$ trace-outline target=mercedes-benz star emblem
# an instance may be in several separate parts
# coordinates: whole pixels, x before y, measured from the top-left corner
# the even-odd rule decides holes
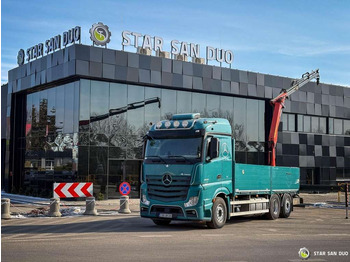
[[[165,186],[169,186],[171,184],[172,180],[172,178],[170,174],[166,174],[162,177],[162,181]]]

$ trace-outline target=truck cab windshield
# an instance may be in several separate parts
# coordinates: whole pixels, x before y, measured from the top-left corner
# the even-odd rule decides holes
[[[147,142],[145,154],[145,159],[153,160],[156,162],[164,161],[169,162],[185,162],[194,163],[200,161],[202,149],[202,140],[201,136],[196,138],[179,138],[149,139]]]

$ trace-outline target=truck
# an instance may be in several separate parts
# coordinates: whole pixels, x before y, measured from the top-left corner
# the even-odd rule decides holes
[[[162,120],[152,126],[145,137],[144,159],[142,168],[140,194],[140,217],[151,218],[156,225],[167,225],[173,220],[202,221],[210,228],[222,228],[228,219],[238,216],[257,215],[264,215],[269,219],[288,218],[293,210],[293,198],[299,193],[300,183],[300,172],[298,167],[283,167],[275,165],[275,149],[277,141],[278,128],[284,101],[289,95],[314,78],[319,79],[318,69],[310,73],[303,74],[302,79],[295,82],[290,89],[282,91],[278,97],[270,101],[274,109],[268,144],[269,165],[258,165],[238,163],[235,160],[235,141],[229,121],[221,118],[202,118],[199,113],[175,114],[168,120]]]

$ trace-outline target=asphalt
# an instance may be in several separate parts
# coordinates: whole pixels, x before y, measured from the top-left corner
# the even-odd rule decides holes
[[[2,233],[1,237],[2,261],[123,261],[301,261],[297,252],[304,247],[308,248],[311,254],[309,261],[350,261],[350,256],[340,256],[339,251],[350,253],[350,221],[344,219],[345,213],[343,209],[337,209],[313,207],[295,208],[290,218],[272,221],[259,217],[235,218],[228,222],[223,229],[215,230],[208,229],[203,223],[176,222],[164,227],[154,225],[152,221],[148,219],[140,218],[138,212],[134,212],[129,215],[120,214],[93,216],[77,216],[54,218],[49,217],[2,220]],[[314,256],[316,251],[324,251],[326,256]],[[329,256],[327,252],[336,252],[337,255]]]

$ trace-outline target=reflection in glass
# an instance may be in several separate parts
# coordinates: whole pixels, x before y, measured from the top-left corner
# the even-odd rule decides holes
[[[170,119],[172,115],[176,112],[176,107],[177,103],[176,96],[176,91],[170,90],[162,89],[161,94],[161,119]]]
[[[109,110],[109,83],[105,82],[97,81],[91,81],[91,109],[90,118],[92,118],[103,115],[108,114]],[[109,120],[110,119],[106,118],[98,121],[90,121],[90,132],[98,134],[103,134],[107,137],[109,130]]]
[[[235,121],[233,129],[233,135],[236,141],[246,142],[247,140],[246,125],[247,127],[246,120],[246,111],[247,113],[246,107],[247,109],[246,102],[248,100],[241,98],[234,98],[234,121]],[[236,148],[241,150],[241,147]]]
[[[196,113],[200,113],[201,115],[201,117],[208,117],[208,115],[206,111],[206,94],[196,93],[192,93],[192,108],[191,112]]]
[[[176,113],[191,113],[191,103],[192,97],[191,92],[177,91],[177,109]]]
[[[343,132],[343,121],[340,119],[334,119],[334,134],[342,134]]]
[[[259,115],[258,113],[259,109],[258,105],[258,101],[247,99],[247,140],[250,141],[258,141],[259,137],[259,130],[257,127],[259,123]]]
[[[133,109],[132,106],[133,103],[144,102],[144,87],[142,86],[128,85],[128,104],[130,104],[130,108],[127,112],[127,118],[128,126],[131,130],[129,131],[131,131],[130,135],[140,135],[144,133],[146,131],[142,130],[145,128],[144,121],[144,114],[145,116],[144,110],[145,110],[144,106],[138,107],[140,108]]]
[[[160,115],[160,107],[162,103],[162,101],[159,102],[161,103],[153,103],[145,105],[145,124],[146,126],[145,131],[147,132],[149,128],[152,124],[156,123],[161,120]],[[145,87],[145,100],[150,99],[159,98],[160,100],[161,94],[161,90],[157,88],[155,88]]]
[[[90,85],[91,81],[90,80],[86,80],[82,79],[84,80],[80,80],[80,87],[79,114],[79,132],[89,132],[90,114]]]
[[[220,96],[214,95],[209,95],[208,93],[207,98],[207,107],[208,117],[219,117],[220,105]]]

